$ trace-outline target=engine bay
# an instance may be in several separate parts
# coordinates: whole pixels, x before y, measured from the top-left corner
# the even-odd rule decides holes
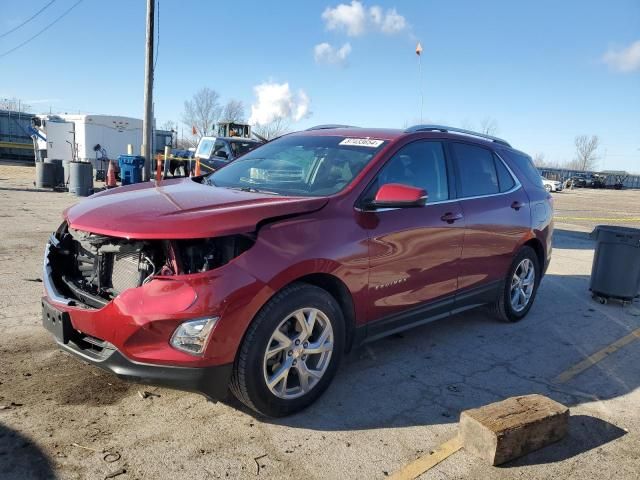
[[[53,236],[49,253],[49,260],[55,285],[65,294],[90,307],[100,308],[127,289],[139,287],[150,281],[155,277],[201,273],[221,267],[251,247],[255,241],[254,235],[234,235],[215,238],[178,240],[132,240],[101,235],[77,230],[69,228],[65,222]]]

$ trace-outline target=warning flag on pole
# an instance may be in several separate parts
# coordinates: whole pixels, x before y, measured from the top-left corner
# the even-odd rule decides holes
[[[423,50],[422,46],[420,42],[418,42],[416,47],[415,52],[420,57]]]
[[[197,130],[195,126],[193,124],[192,126],[192,135],[195,135],[193,136],[197,135]]]

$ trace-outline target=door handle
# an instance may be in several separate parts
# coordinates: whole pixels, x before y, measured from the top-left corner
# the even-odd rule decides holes
[[[452,212],[448,212],[441,216],[441,220],[447,222],[448,224],[452,224],[453,223],[457,220],[461,220],[464,216],[460,213],[458,212],[454,213]]]
[[[511,204],[511,208],[517,211],[519,211],[520,208],[524,207],[524,203],[523,203],[519,201],[515,201]]]

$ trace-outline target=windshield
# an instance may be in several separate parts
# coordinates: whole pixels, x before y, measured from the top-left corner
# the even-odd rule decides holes
[[[348,138],[335,136],[286,136],[261,146],[209,176],[207,182],[220,187],[265,191],[279,194],[309,196],[324,196],[336,193],[349,184],[352,180],[382,147],[385,142],[381,140]]]

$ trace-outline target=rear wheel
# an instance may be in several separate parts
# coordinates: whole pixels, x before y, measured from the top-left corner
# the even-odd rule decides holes
[[[284,416],[300,410],[314,402],[326,389],[334,376],[344,348],[344,322],[341,310],[335,299],[326,291],[318,287],[300,283],[287,287],[273,297],[258,314],[248,330],[235,363],[230,387],[235,396],[248,407],[265,416]]]
[[[536,252],[530,246],[523,246],[514,259],[509,270],[502,290],[494,305],[493,309],[496,316],[501,320],[507,322],[515,322],[524,318],[529,311],[535,298],[540,279],[540,268]]]

